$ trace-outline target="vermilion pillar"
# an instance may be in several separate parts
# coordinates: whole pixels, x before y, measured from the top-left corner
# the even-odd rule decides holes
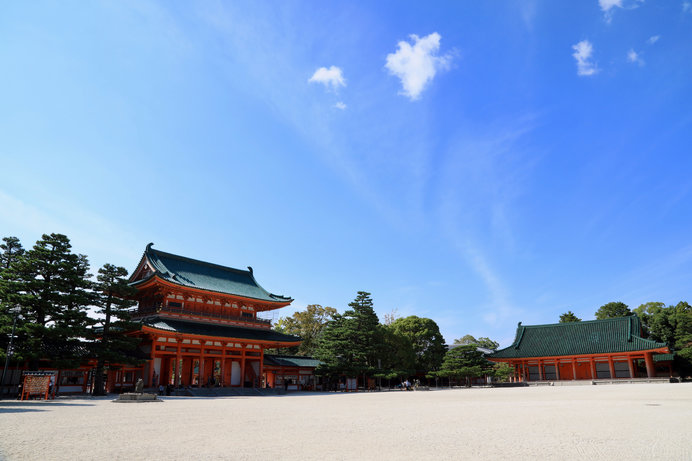
[[[646,352],[645,355],[645,361],[647,373],[647,377],[651,378],[655,377],[655,368],[653,360],[653,353],[651,352]]]
[[[612,356],[609,356],[608,359],[609,368],[610,376],[611,379],[615,379],[615,375],[613,359]]]
[[[241,361],[241,379],[240,386],[244,388],[245,378],[246,355],[246,351],[247,345],[243,343],[241,343],[242,348]]]
[[[177,338],[176,342],[177,342],[176,360],[174,369],[175,371],[174,385],[177,387],[180,385],[180,381],[182,372],[181,367],[182,367],[181,360],[181,340]]]
[[[149,387],[153,387],[154,385],[155,362],[156,356],[156,345],[157,337],[153,336],[152,335],[151,339],[150,366],[148,384]]]

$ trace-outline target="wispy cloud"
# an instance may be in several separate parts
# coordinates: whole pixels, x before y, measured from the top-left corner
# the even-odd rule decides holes
[[[346,87],[346,82],[343,76],[342,69],[333,65],[329,68],[323,67],[318,68],[307,82],[312,83],[318,83],[322,84],[327,88],[336,91],[340,87]]]
[[[341,110],[345,110],[347,107],[347,106],[344,102],[340,101],[336,102],[338,103],[335,103],[334,107]]]
[[[627,59],[629,62],[639,64],[637,65],[642,66],[644,65],[644,61],[638,53],[632,49],[630,49],[627,54]]]
[[[527,186],[536,158],[530,158],[524,154],[521,146],[526,134],[535,128],[533,117],[526,117],[519,124],[513,120],[491,128],[460,130],[455,141],[450,144],[435,180],[439,191],[436,199],[440,230],[450,242],[458,255],[485,288],[486,300],[476,300],[476,315],[480,321],[495,328],[510,329],[522,314],[523,308],[517,304],[518,295],[512,292],[510,283],[502,275],[509,260],[527,250],[516,246],[516,214],[518,200]],[[486,133],[478,132],[487,129]]]
[[[623,0],[599,0],[598,2],[600,7],[602,11],[606,12],[606,13],[610,11],[615,7],[622,8],[623,2]]]
[[[683,13],[692,13],[692,3],[688,1],[684,1],[682,4],[682,9]]]
[[[35,205],[0,190],[0,228],[7,230],[9,234],[18,236],[26,248],[33,244],[32,239],[37,239],[44,233],[63,233],[71,239],[75,253],[87,253],[95,267],[107,262],[102,259],[105,253],[110,258],[116,257],[116,261],[109,261],[117,264],[138,259],[140,255],[139,243],[141,239],[100,214],[81,208],[73,203],[68,204],[58,197],[42,200],[40,205]],[[106,241],[112,243],[104,253],[104,245]]]
[[[610,23],[612,19],[612,16],[616,8],[625,9],[634,9],[639,7],[645,0],[598,0],[599,5],[601,9],[604,13],[604,17],[606,22]]]
[[[648,40],[647,38],[647,43],[650,44],[654,44],[660,39],[660,35],[653,35],[655,36],[651,36]]]
[[[451,61],[451,54],[437,56],[440,46],[441,36],[435,32],[421,38],[414,34],[410,35],[412,43],[401,41],[397,43],[398,48],[396,52],[387,55],[385,66],[391,74],[397,76],[401,81],[403,89],[401,93],[412,100],[417,100],[425,88],[433,79],[438,71],[447,69]]]
[[[591,60],[593,52],[593,47],[590,41],[584,40],[579,42],[572,47],[575,51],[572,55],[575,59],[577,63],[577,74],[580,76],[590,76],[596,74],[599,70],[594,62]]]

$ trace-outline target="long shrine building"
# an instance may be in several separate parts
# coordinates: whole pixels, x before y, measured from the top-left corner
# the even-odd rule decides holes
[[[258,284],[250,267],[246,270],[235,269],[156,250],[149,244],[130,279],[130,285],[138,290],[135,299],[139,303],[132,319],[141,326],[134,334],[142,338],[141,349],[149,357],[144,366],[131,369],[142,376],[146,387],[155,387],[161,384],[179,386],[205,386],[263,387],[267,381],[264,350],[298,345],[301,338],[272,331],[270,321],[258,317],[258,313],[274,310],[290,305],[292,298],[270,293]],[[108,385],[112,390],[129,381],[126,377],[128,370],[124,369]]]
[[[514,367],[513,380],[518,382],[556,380],[639,378],[662,376],[669,377],[672,372],[670,365],[672,356],[667,345],[648,339],[642,338],[640,320],[635,314],[631,316],[599,320],[529,326],[519,323],[514,341],[512,345],[487,356],[489,360],[496,362],[505,362]]]

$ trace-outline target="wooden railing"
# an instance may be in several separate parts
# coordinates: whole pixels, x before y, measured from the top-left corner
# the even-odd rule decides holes
[[[263,319],[227,314],[216,313],[205,311],[182,308],[177,308],[166,306],[141,306],[131,312],[132,317],[134,318],[161,313],[166,314],[166,313],[183,316],[192,316],[213,319],[218,319],[227,321],[242,322],[267,327],[271,327],[271,321]]]

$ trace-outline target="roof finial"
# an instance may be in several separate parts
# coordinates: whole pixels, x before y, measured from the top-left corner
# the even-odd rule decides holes
[[[151,242],[146,246],[146,251],[152,250],[151,249],[151,248],[154,244],[155,243]]]
[[[253,268],[250,266],[248,266],[248,269],[251,275],[253,275]]]

